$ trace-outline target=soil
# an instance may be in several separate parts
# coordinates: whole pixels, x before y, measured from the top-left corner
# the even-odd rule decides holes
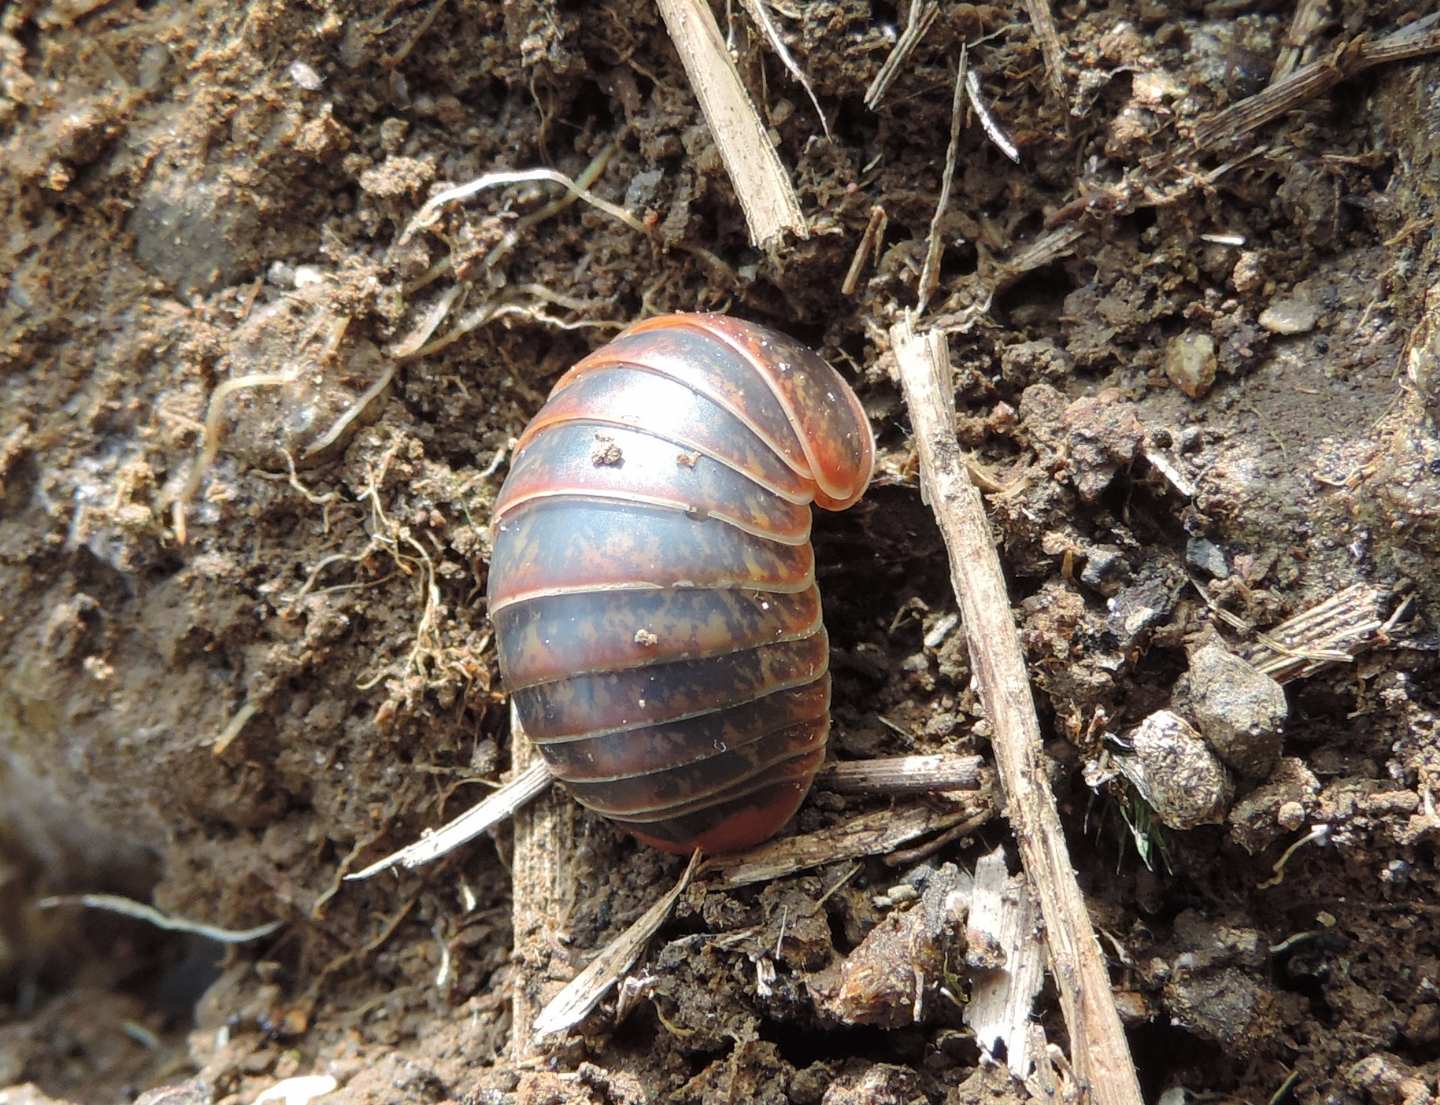
[[[633,972],[641,998],[519,1065],[509,1051],[514,988],[555,989],[673,881],[682,866],[577,813],[570,824],[578,886],[568,914],[547,919],[543,978],[513,937],[508,827],[421,871],[345,885],[338,878],[460,812],[509,767],[508,723],[483,602],[489,513],[510,445],[560,372],[627,322],[659,310],[730,310],[811,342],[858,387],[879,437],[880,476],[861,506],[815,523],[835,679],[833,750],[844,759],[988,747],[939,537],[922,497],[886,334],[914,302],[940,186],[961,42],[993,117],[1020,150],[1015,164],[972,123],[961,134],[930,320],[960,320],[1005,259],[1052,227],[1079,220],[1084,235],[1063,255],[1002,285],[988,311],[951,326],[961,445],[1007,489],[988,498],[1041,710],[1069,845],[1106,951],[1147,1100],[1177,1088],[1239,1101],[1431,1102],[1440,1072],[1440,938],[1436,938],[1440,497],[1440,60],[1400,61],[1349,80],[1234,146],[1193,158],[1167,193],[1118,212],[1085,200],[1179,147],[1203,117],[1263,88],[1290,29],[1291,5],[1258,2],[1055,4],[1066,96],[1057,95],[1021,5],[947,4],[875,111],[863,100],[909,9],[859,0],[771,1],[769,11],[827,115],[831,131],[738,5],[722,5],[741,71],[797,187],[813,233],[768,255],[751,247],[735,196],[663,24],[640,0],[356,3],[19,0],[0,10],[0,838],[0,1101],[250,1101],[285,1077],[328,1073],[340,1086],[325,1102],[977,1102],[1026,1098],[962,1028],[963,988],[924,1013],[864,1024],[825,997],[841,966],[932,875],[1008,842],[1000,820],[910,869],[835,865],[758,887],[688,897]],[[1356,659],[1288,682],[1283,740],[1251,760],[1220,823],[1143,828],[1125,779],[1095,780],[1106,742],[1167,707],[1196,647],[1218,637],[1239,652],[1261,631],[1358,583],[1403,616]],[[428,194],[496,170],[550,167],[574,177],[609,149],[593,190],[644,220],[644,235],[581,203],[523,223],[561,191],[539,182],[488,190],[403,238]],[[226,948],[107,914],[33,906],[46,894],[113,891],[227,929],[283,921],[275,935]],[[1428,9],[1408,0],[1335,0],[1312,42],[1318,57],[1363,31],[1396,29]],[[811,830],[884,802],[816,793],[796,821]],[[874,206],[889,222],[852,295],[839,290]],[[407,357],[454,288],[466,290],[435,333],[474,323],[442,348]],[[216,386],[253,375],[222,407],[214,463],[198,468]],[[1072,1046],[1049,991],[1034,1014],[1051,1044]],[[1183,494],[1150,456],[1194,485]]]

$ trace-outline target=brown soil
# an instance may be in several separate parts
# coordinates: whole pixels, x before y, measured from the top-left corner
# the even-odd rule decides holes
[[[327,1102],[972,1102],[1025,1096],[979,1058],[955,1005],[934,1001],[922,1023],[849,1024],[824,1001],[826,980],[886,915],[877,898],[1006,841],[1001,822],[908,872],[871,862],[819,906],[841,867],[685,903],[636,970],[644,996],[617,1026],[607,1008],[543,1063],[509,1064],[512,948],[508,829],[416,873],[341,886],[337,878],[461,810],[508,766],[507,725],[483,603],[488,511],[505,469],[493,466],[563,369],[625,322],[659,310],[728,309],[807,339],[857,384],[877,430],[882,476],[858,509],[816,522],[836,681],[834,749],[842,758],[987,747],[962,633],[928,635],[955,606],[890,367],[887,326],[914,298],[943,166],[954,70],[962,39],[994,115],[1022,150],[1015,166],[973,125],[963,133],[931,318],[958,316],[988,272],[1059,217],[1085,222],[1075,249],[1004,288],[980,323],[952,334],[963,446],[1018,492],[991,497],[1074,858],[1113,969],[1147,1099],[1173,1087],[1246,1101],[1421,1103],[1440,1075],[1440,940],[1436,940],[1437,618],[1440,614],[1440,237],[1440,61],[1404,61],[1359,77],[1193,168],[1248,155],[1227,173],[1121,216],[1073,201],[1177,146],[1203,115],[1262,89],[1289,28],[1290,4],[1056,4],[1069,103],[1056,98],[1021,5],[948,4],[876,112],[862,103],[907,8],[845,0],[769,4],[831,122],[828,142],[805,95],[733,6],[734,47],[815,232],[769,257],[751,248],[733,191],[663,26],[641,0],[361,3],[20,0],[0,10],[0,838],[0,1087],[0,1100],[110,1103],[165,1085],[167,1101],[247,1102],[285,1076],[329,1072],[342,1086]],[[1290,683],[1282,757],[1265,778],[1243,781],[1228,823],[1154,834],[1164,846],[1147,868],[1121,815],[1134,807],[1118,779],[1092,792],[1082,773],[1101,741],[1169,703],[1190,645],[1214,630],[1245,643],[1217,608],[1264,629],[1358,581],[1416,596],[1407,619],[1360,659]],[[546,935],[561,979],[642,912],[680,866],[581,816],[575,828],[583,893]],[[648,237],[576,203],[494,256],[508,229],[559,193],[545,184],[486,191],[402,245],[399,233],[438,184],[544,165],[575,175],[613,143],[596,191],[645,219]],[[278,934],[225,952],[114,917],[31,907],[47,893],[120,891],[217,926],[285,922]],[[436,353],[395,361],[387,353],[457,281],[470,289],[462,309],[517,304]],[[175,525],[215,386],[252,372],[294,377],[232,394],[220,451]],[[1424,2],[1335,0],[1320,46],[1423,15]],[[1215,385],[1192,399],[1166,376],[1167,349],[1213,342]],[[838,290],[874,204],[889,216],[879,254],[852,296]],[[862,804],[819,792],[797,819],[815,829]],[[335,420],[391,368],[391,388],[332,441]],[[1131,635],[1109,613],[1143,600],[1159,613]],[[1167,455],[1196,489],[1184,498],[1142,455]],[[1052,1042],[1071,1046],[1050,993],[1035,1014]],[[1329,827],[1265,887],[1282,852],[1317,824]],[[758,990],[756,962],[773,956],[776,980]]]

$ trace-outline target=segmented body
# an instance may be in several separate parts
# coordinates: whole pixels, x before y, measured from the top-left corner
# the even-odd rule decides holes
[[[489,595],[503,677],[525,730],[575,799],[655,846],[672,851],[738,849],[768,838],[794,814],[822,761],[829,727],[828,647],[810,542],[810,502],[841,510],[862,495],[873,465],[873,438],[859,401],[837,373],[812,351],[767,328],[718,315],[668,315],[637,324],[566,372],[523,434],[496,504]]]

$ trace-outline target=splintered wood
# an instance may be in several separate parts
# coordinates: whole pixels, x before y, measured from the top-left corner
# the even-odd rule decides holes
[[[1063,51],[1048,0],[1025,0],[1025,7],[1035,31],[1045,64],[1047,80],[1056,97],[1062,102],[1067,98],[1063,69]]]
[[[532,1042],[565,1030],[579,1023],[618,982],[620,977],[637,959],[648,941],[662,925],[689,884],[700,858],[698,849],[692,856],[680,879],[668,893],[654,903],[623,934],[608,945],[550,1001],[533,1021],[530,1034]],[[518,1026],[531,1022],[517,1021]],[[524,1031],[517,1027],[516,1036]]]
[[[1009,876],[1002,849],[998,848],[977,862],[968,916],[967,937],[967,965],[977,973],[965,1011],[965,1023],[972,1028],[981,1051],[997,1061],[1003,1061],[1013,1076],[1023,1081],[1030,1073],[1035,1041],[1029,1016],[1044,979],[1045,942],[1037,930],[1038,917],[1034,901],[1022,879]]]
[[[1258,642],[1242,654],[1257,670],[1283,683],[1310,675],[1331,664],[1348,662],[1361,652],[1383,641],[1409,608],[1409,601],[1402,602],[1388,618],[1384,611],[1394,597],[1390,591],[1359,582],[1263,634],[1256,634]]]
[[[762,122],[747,93],[706,0],[657,0],[657,5],[678,52],[741,205],[753,244],[768,249],[778,244],[787,232],[804,237],[809,231],[795,191]]]
[[[891,338],[921,465],[922,485],[947,547],[954,586],[982,704],[994,730],[993,748],[1010,818],[1025,870],[1040,901],[1053,975],[1072,1044],[1072,1062],[1097,1105],[1141,1105],[1143,1099],[1110,986],[1109,975],[1077,883],[1046,772],[1040,730],[1001,566],[979,492],[969,479],[954,430],[953,378],[944,336],[936,331],[917,334],[908,315],[892,328]]]

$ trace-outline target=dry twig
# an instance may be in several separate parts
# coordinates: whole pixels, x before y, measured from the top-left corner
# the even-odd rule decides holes
[[[363,880],[396,866],[411,868],[430,862],[470,841],[491,827],[503,821],[547,789],[553,780],[548,768],[543,761],[538,760],[528,768],[520,772],[481,801],[439,829],[427,833],[418,840],[355,873],[346,876],[346,880]]]
[[[971,104],[986,136],[1013,163],[1019,164],[1020,159],[1018,148],[991,113],[983,97],[979,79],[973,69],[965,73],[965,87]]]
[[[654,903],[619,937],[612,941],[546,1005],[533,1023],[532,1036],[534,1040],[565,1030],[579,1023],[618,982],[620,977],[636,960],[649,940],[666,920],[680,896],[688,886],[697,868],[701,853],[697,849],[675,886],[665,895]]]
[[[1313,40],[1329,18],[1329,0],[1299,0],[1284,44],[1272,71],[1271,85],[1281,81],[1292,73],[1301,62],[1307,60],[1313,48]]]
[[[888,220],[885,210],[879,204],[871,207],[868,221],[841,287],[842,295],[852,295],[857,288],[860,276],[871,253],[877,249],[878,244],[883,238]]]
[[[804,72],[788,50],[775,25],[763,0],[743,0],[744,5],[754,21],[761,29],[772,48],[785,66],[801,85],[809,98],[818,116],[827,139],[831,137],[828,122],[822,108]]]
[[[981,699],[994,730],[993,745],[1009,815],[1027,874],[1040,900],[1055,981],[1072,1043],[1072,1059],[1098,1105],[1141,1105],[1142,1098],[1123,1029],[1114,1004],[1104,958],[1094,935],[1070,860],[1054,799],[1047,781],[1040,731],[1003,574],[979,492],[968,479],[954,432],[953,382],[945,340],[937,331],[917,335],[907,316],[892,328],[891,336],[920,458],[923,484],[949,552],[952,582],[960,607]]]
[[[657,4],[684,66],[741,205],[754,244],[768,250],[778,244],[788,232],[804,238],[808,234],[807,224],[792,184],[729,55],[707,0],[657,0]]]
[[[950,130],[940,191],[928,231],[926,252],[919,283],[917,315],[923,313],[931,295],[938,284],[940,261],[944,249],[940,228],[949,200],[952,180],[956,167],[963,116],[963,97],[968,69],[968,51],[962,43],[953,91]]]
[[[1025,0],[1025,8],[1034,28],[1044,61],[1048,81],[1052,90],[1063,105],[1067,95],[1063,70],[1063,51],[1048,0]]]
[[[984,785],[986,776],[980,756],[936,754],[837,762],[824,767],[816,778],[816,786],[842,793],[881,794],[932,793],[946,790],[975,789]]]
[[[939,4],[931,0],[913,0],[907,20],[907,25],[867,90],[864,102],[867,107],[873,111],[877,109],[890,85],[894,80],[910,54],[923,38],[939,15]]]

